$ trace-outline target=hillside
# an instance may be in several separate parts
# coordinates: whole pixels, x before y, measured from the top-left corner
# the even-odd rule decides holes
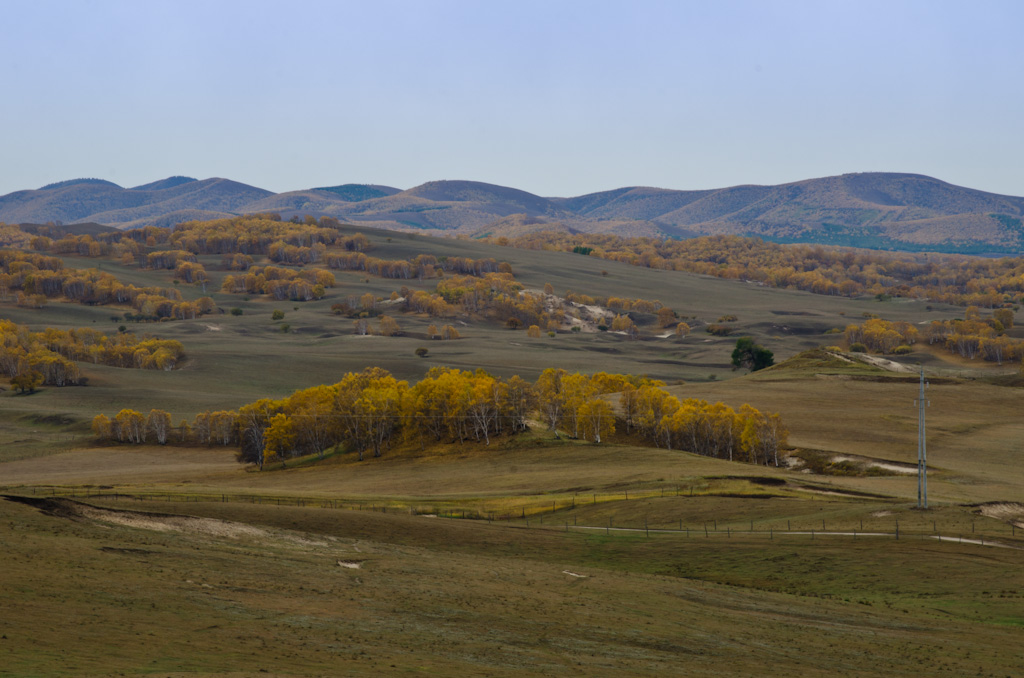
[[[36,190],[19,191],[0,197],[0,223],[93,222],[129,228],[152,224],[170,225],[189,219],[274,211],[287,218],[311,214],[398,230],[513,237],[527,230],[570,229],[581,232],[682,239],[703,234],[751,235],[781,242],[800,242],[883,249],[993,254],[1024,252],[1024,198],[1001,195],[960,187],[923,175],[892,173],[863,173],[813,179],[775,186],[742,185],[719,189],[691,191],[644,187],[627,187],[569,198],[547,198],[513,188],[472,181],[433,181],[405,190],[380,185],[346,184],[277,194],[225,179],[199,180],[178,176],[127,189],[97,178],[61,182]]]
[[[91,180],[77,180],[55,184],[36,190],[19,191],[0,197],[0,221],[10,223],[29,222],[33,223],[62,222],[67,223],[94,222],[113,226],[140,225],[155,223],[169,213],[187,210],[233,214],[244,212],[244,206],[274,194],[268,191],[222,178],[212,178],[198,181],[183,177],[173,177],[127,190],[110,182]]]

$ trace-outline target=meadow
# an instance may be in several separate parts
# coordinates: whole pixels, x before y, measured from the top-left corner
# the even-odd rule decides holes
[[[1024,620],[1024,473],[1020,466],[1024,396],[1009,367],[967,362],[920,344],[896,366],[877,366],[813,349],[839,342],[829,331],[872,315],[916,324],[962,316],[963,309],[919,301],[838,298],[616,263],[568,253],[518,250],[482,243],[365,231],[380,257],[398,259],[424,253],[506,260],[525,287],[659,300],[695,326],[687,338],[660,337],[650,318],[637,342],[607,331],[533,337],[481,318],[460,318],[458,341],[429,340],[427,316],[397,315],[405,337],[358,337],[330,308],[341,296],[369,291],[386,298],[402,284],[429,290],[432,282],[387,280],[352,272],[337,272],[339,285],[320,301],[296,303],[219,292],[218,258],[208,257],[209,290],[220,308],[243,310],[176,322],[127,324],[112,307],[51,303],[39,310],[2,305],[0,315],[31,327],[127,328],[183,342],[189,358],[170,373],[82,364],[87,385],[0,395],[0,503],[4,587],[0,588],[0,675],[666,675],[1020,675],[1024,664],[1016,650]],[[622,432],[600,445],[556,437],[537,422],[527,433],[490,444],[399,445],[364,463],[344,451],[268,465],[262,473],[238,463],[232,448],[97,445],[87,429],[95,413],[165,408],[174,421],[339,379],[347,371],[378,365],[413,381],[438,364],[534,379],[545,367],[644,374],[666,381],[672,394],[779,412],[790,432],[788,465],[768,468],[647,446]],[[917,370],[923,365],[929,378],[929,511],[916,510]],[[773,350],[778,366],[754,374],[732,368],[728,353],[743,334]],[[102,269],[140,285],[170,285],[170,274],[103,260]],[[731,336],[713,336],[702,329],[725,315],[736,315]],[[65,257],[68,266],[96,266],[97,260]],[[185,297],[199,297],[202,289],[180,285]]]

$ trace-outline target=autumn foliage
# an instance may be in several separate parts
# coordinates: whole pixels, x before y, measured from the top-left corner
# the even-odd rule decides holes
[[[145,337],[141,339],[131,333],[123,333],[107,336],[96,330],[86,328],[63,330],[48,328],[40,332],[32,332],[26,327],[0,318],[0,373],[12,379],[20,377],[19,383],[24,383],[24,375],[38,373],[41,384],[56,386],[74,385],[81,382],[81,373],[76,361],[129,368],[172,370],[185,356],[184,347],[179,341]]]
[[[926,299],[958,305],[974,305],[991,308],[1019,301],[1024,290],[1024,258],[993,259],[955,255],[897,253],[808,245],[783,245],[742,236],[708,236],[682,240],[641,237],[629,238],[603,234],[580,235],[557,232],[536,232],[504,241],[506,245],[529,249],[546,249],[570,252],[579,250],[581,237],[585,238],[589,256],[650,268],[691,272],[723,278],[758,282],[772,287],[798,289],[820,294],[853,297],[865,295],[885,295]]]
[[[786,444],[786,432],[777,415],[764,414],[745,404],[738,412],[723,404],[674,397],[663,390],[663,383],[640,377],[603,373],[588,375],[557,369],[545,369],[534,384],[516,376],[504,380],[480,370],[473,372],[437,366],[414,386],[377,367],[345,375],[340,382],[301,390],[284,399],[262,399],[230,412],[201,413],[191,424],[183,422],[176,430],[164,425],[170,419],[156,409],[148,416],[126,409],[111,419],[98,414],[92,425],[98,439],[132,443],[178,441],[197,444],[239,445],[241,460],[262,466],[268,459],[320,454],[341,443],[364,459],[366,452],[378,457],[397,440],[420,447],[439,443],[474,442],[488,445],[496,437],[524,432],[535,418],[555,434],[600,443],[619,430],[636,435],[654,445],[727,459],[778,465],[780,448]]]

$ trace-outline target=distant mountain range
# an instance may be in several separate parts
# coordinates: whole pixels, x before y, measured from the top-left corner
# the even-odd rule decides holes
[[[78,179],[0,196],[0,221],[8,223],[95,223],[127,228],[153,225],[168,226],[188,220],[211,219],[258,212],[276,212],[287,218],[309,214],[396,230],[457,233],[478,236],[514,236],[540,230],[558,230],[666,237],[689,237],[705,234],[753,235],[780,242],[802,242],[886,249],[982,253],[1024,253],[1024,198],[994,194],[960,187],[923,175],[891,173],[861,173],[815,179],[774,186],[745,185],[720,189],[687,191],[642,187],[630,187],[567,198],[546,198],[512,188],[471,181],[434,181],[406,190],[380,185],[346,184],[277,194],[220,177],[202,180],[177,176],[128,189],[100,179]]]

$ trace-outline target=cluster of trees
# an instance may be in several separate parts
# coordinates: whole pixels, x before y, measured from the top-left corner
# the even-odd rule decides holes
[[[81,372],[75,361],[85,361],[119,367],[131,368],[171,370],[185,357],[183,344],[174,340],[163,340],[150,337],[140,338],[131,333],[120,333],[109,337],[96,330],[85,328],[66,330],[48,328],[40,332],[33,332],[26,327],[0,318],[0,373],[10,378],[16,387],[27,385],[33,388],[41,384],[57,386],[75,385],[81,382]]]
[[[174,274],[176,279],[180,280],[188,284],[205,284],[210,281],[203,265],[198,263],[183,261],[176,265]]]
[[[304,222],[282,222],[279,214],[257,214],[225,219],[186,222],[171,228],[151,226],[114,233],[95,235],[64,235],[56,239],[44,235],[28,236],[17,241],[40,251],[87,256],[134,256],[142,266],[173,269],[177,262],[170,263],[175,254],[166,253],[186,251],[189,255],[218,254],[268,255],[275,262],[300,264],[316,262],[326,246],[335,246],[350,251],[363,251],[370,248],[370,240],[361,234],[345,236],[337,231],[340,224],[336,218],[324,217],[318,220],[308,216]],[[144,254],[142,248],[168,246],[173,249]],[[15,243],[13,238],[4,238],[2,242]]]
[[[925,330],[925,337],[929,344],[942,346],[952,353],[968,359],[980,357],[984,360],[999,363],[1024,360],[1024,341],[1006,336],[1005,332],[1013,327],[1014,315],[1012,309],[998,309],[988,318],[982,318],[978,307],[970,306],[965,311],[965,318],[959,319],[932,321]],[[872,318],[859,325],[849,325],[845,331],[845,339],[852,350],[869,350],[882,353],[898,353],[909,352],[920,336],[918,329],[906,322],[884,320]]]
[[[505,262],[499,263],[493,258],[476,259],[461,257],[436,256],[428,254],[418,255],[410,260],[385,260],[367,256],[359,252],[337,253],[327,253],[325,261],[328,267],[333,269],[362,271],[376,276],[393,279],[427,279],[436,277],[441,273],[480,276],[490,273],[502,272],[512,274],[511,266]]]
[[[664,391],[656,381],[625,389],[620,397],[620,405],[627,428],[636,430],[646,439],[658,446],[664,446],[669,449],[683,449],[706,456],[765,465],[779,465],[779,452],[787,443],[788,432],[778,414],[761,412],[746,403],[738,411],[720,402],[711,404],[699,399],[680,400]]]
[[[870,318],[860,325],[852,324],[847,326],[844,333],[845,340],[851,349],[865,349],[881,353],[895,353],[900,346],[910,346],[917,341],[919,333],[917,329],[909,323],[901,321],[888,321],[876,318]]]
[[[196,255],[190,252],[182,250],[158,250],[138,257],[141,268],[154,269],[162,269],[171,270],[175,269],[182,263],[197,263]]]
[[[98,440],[138,444],[150,442],[161,444],[172,442],[180,444],[215,445],[229,446],[237,444],[237,412],[231,411],[204,412],[197,415],[191,424],[184,419],[174,427],[169,413],[160,409],[152,409],[147,415],[126,407],[111,419],[101,413],[92,420],[92,431]]]
[[[215,307],[212,298],[204,297],[192,302],[184,301],[180,292],[174,288],[142,287],[122,283],[113,275],[93,269],[77,269],[65,267],[59,258],[0,249],[0,300],[5,300],[12,291],[18,292],[19,304],[40,306],[48,299],[62,298],[69,301],[92,305],[127,305],[136,310],[141,318],[154,320],[194,318],[198,315],[212,312]]]
[[[337,244],[345,248],[362,249],[368,248],[369,240],[359,234],[347,239],[339,233],[337,220],[326,218],[319,222],[311,218],[302,223],[281,221],[278,214],[256,214],[225,219],[186,222],[152,234],[157,244],[164,243],[197,254],[224,254],[269,255],[272,247],[281,262],[289,255],[281,248],[287,247],[316,249],[322,252],[318,245],[325,247]]]
[[[967,307],[964,318],[944,321],[932,321],[925,332],[929,343],[943,345],[948,350],[965,358],[972,359],[980,356],[984,360],[1001,364],[1005,361],[1016,362],[1024,360],[1024,341],[1006,336],[1005,332],[1013,327],[1014,321],[1013,311],[1009,309],[997,309],[990,318],[983,319],[977,307]]]
[[[22,230],[17,224],[7,224],[4,222],[0,222],[0,247],[20,249],[26,249],[32,247],[31,244],[35,236]]]
[[[341,443],[363,455],[370,450],[377,457],[397,438],[422,446],[430,442],[478,441],[486,445],[496,436],[526,431],[530,416],[538,416],[550,430],[598,443],[615,432],[618,423],[658,446],[760,464],[778,464],[778,451],[786,442],[786,432],[777,415],[761,413],[746,404],[738,412],[723,404],[691,399],[681,401],[665,392],[662,382],[626,375],[599,373],[591,376],[547,368],[533,384],[517,376],[502,380],[481,370],[472,372],[438,366],[412,387],[379,367],[345,375],[339,383],[301,390],[284,399],[262,399],[231,412],[203,413],[171,431],[167,414],[156,409],[147,416],[125,409],[112,419],[98,414],[92,425],[98,439],[134,443],[176,441],[240,446],[240,460],[262,466],[268,459],[322,453]],[[612,406],[617,392],[619,412]]]
[[[40,251],[47,251],[57,254],[74,255],[84,257],[93,257],[110,256],[113,250],[110,243],[97,241],[90,235],[85,234],[81,235],[66,235],[55,240],[41,235],[32,239],[31,244],[32,249]]]
[[[725,278],[755,281],[774,287],[799,289],[820,294],[848,296],[881,295],[921,298],[963,306],[971,305],[992,308],[1019,302],[1024,291],[1024,258],[989,259],[950,255],[898,253],[846,249],[813,245],[782,245],[742,236],[710,236],[681,240],[587,234],[588,255],[645,267],[692,272]],[[499,243],[527,249],[548,249],[572,252],[580,248],[579,235],[555,232],[537,232],[510,239],[506,238]]]
[[[297,270],[271,266],[261,267],[255,266],[250,268],[243,274],[225,276],[221,288],[223,292],[254,294],[267,294],[278,300],[308,301],[323,298],[326,293],[326,288],[334,287],[336,283],[334,274],[324,269],[315,269]]]
[[[381,315],[378,319],[380,325],[375,333],[367,318],[359,318],[354,321],[354,333],[360,336],[364,336],[378,334],[381,336],[396,336],[401,334],[401,328],[398,322],[389,316],[385,315]]]

